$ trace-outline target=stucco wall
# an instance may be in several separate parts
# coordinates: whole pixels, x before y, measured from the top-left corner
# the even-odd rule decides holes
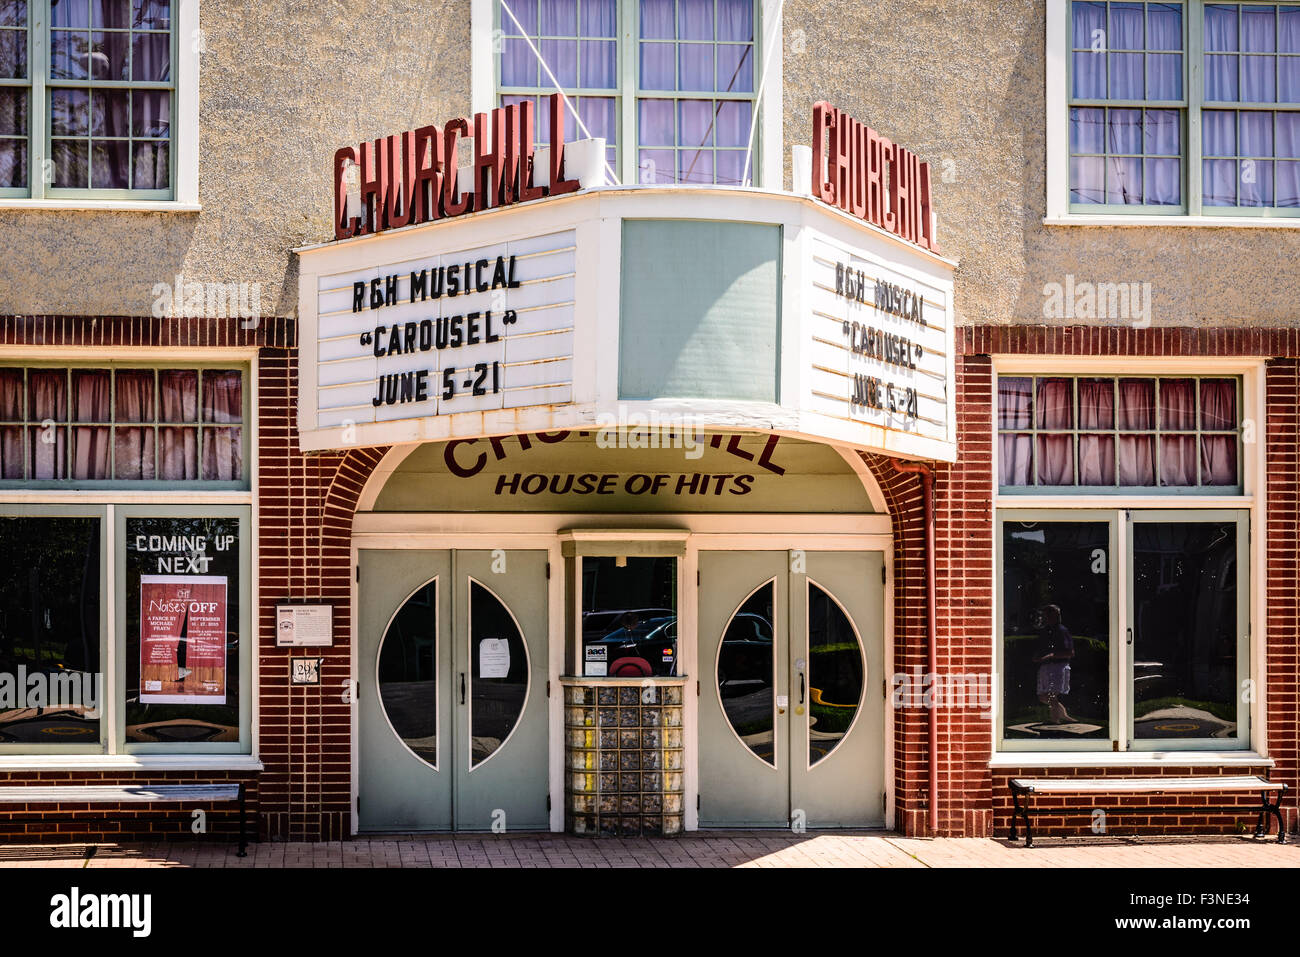
[[[955,298],[960,323],[1044,323],[1044,283],[1065,283],[1067,274],[1086,282],[1151,282],[1153,325],[1300,325],[1294,264],[1300,252],[1300,231],[1288,229],[1149,227],[1100,228],[1045,227],[1046,155],[1044,73],[1046,3],[1041,0],[969,0],[944,4],[911,0],[788,0],[785,7],[785,136],[787,144],[811,142],[811,104],[824,98],[935,164],[940,251],[960,260]],[[945,168],[956,181],[944,181]]]
[[[1158,325],[1298,325],[1292,262],[1300,251],[1300,231],[1287,229],[1109,228],[1045,227],[1044,0],[972,0],[943,4],[905,0],[789,0],[784,10],[785,148],[810,141],[812,103],[827,99],[934,162],[942,250],[958,260],[957,317],[965,323],[1042,322],[1045,282],[1151,282],[1153,322]],[[0,210],[0,313],[149,314],[153,285],[182,272],[188,280],[261,283],[263,312],[290,315],[295,311],[296,277],[292,246],[330,238],[330,159],[337,146],[469,112],[469,0],[386,0],[384,15],[331,0],[248,4],[239,0],[203,0],[202,15],[200,186],[201,214],[95,213]]]
[[[72,212],[0,209],[0,314],[75,314],[148,315],[154,300],[152,286],[182,273],[189,282],[260,282],[263,314],[290,315],[296,313],[297,277],[292,247],[330,238],[332,156],[337,147],[415,127],[416,122],[467,114],[470,105],[469,0],[384,0],[382,17],[369,5],[326,0],[202,0],[201,11],[204,51],[200,56],[200,213]]]

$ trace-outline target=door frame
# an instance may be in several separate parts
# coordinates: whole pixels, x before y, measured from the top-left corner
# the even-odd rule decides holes
[[[700,551],[832,551],[881,552],[885,566],[883,648],[886,673],[893,668],[893,607],[894,579],[892,524],[888,515],[799,515],[492,513],[360,513],[355,516],[350,560],[355,569],[361,549],[402,550],[545,550],[552,569],[547,585],[548,614],[547,673],[552,690],[548,700],[549,782],[552,833],[564,828],[563,747],[563,703],[559,679],[565,672],[565,603],[560,531],[573,528],[674,529],[687,531],[679,614],[679,657],[688,680],[684,714],[685,778],[685,830],[698,830],[699,760],[699,696],[690,692],[708,669],[698,664],[698,591],[690,584],[698,579]],[[885,706],[884,730],[885,825],[891,829],[895,824],[893,707]],[[356,802],[359,791],[359,714],[353,693],[351,713],[351,833],[358,833]],[[358,624],[358,582],[350,575],[350,633],[356,637]],[[351,690],[356,691],[358,641],[351,641]],[[746,531],[758,524],[764,532]]]
[[[690,584],[698,579],[700,550],[771,551],[861,551],[882,553],[885,575],[883,599],[883,649],[886,677],[893,671],[894,585],[893,525],[884,494],[865,461],[853,450],[830,443],[861,481],[876,512],[767,514],[721,513],[542,513],[536,512],[378,513],[370,511],[389,477],[422,442],[391,447],[373,469],[359,497],[353,517],[350,563],[355,570],[360,549],[461,550],[521,549],[547,551],[551,572],[547,585],[548,617],[548,758],[551,832],[564,830],[564,710],[560,679],[566,672],[564,566],[559,532],[572,529],[671,530],[687,532],[685,556],[682,560],[678,642],[679,671],[686,671],[687,683],[683,715],[685,831],[699,830],[699,695],[689,693],[691,680],[703,681],[698,659],[698,589]],[[357,834],[359,782],[359,710],[356,706],[358,584],[354,573],[349,576],[350,677],[341,690],[351,707],[350,788],[351,834]],[[885,828],[895,829],[894,709],[886,703],[884,727]]]

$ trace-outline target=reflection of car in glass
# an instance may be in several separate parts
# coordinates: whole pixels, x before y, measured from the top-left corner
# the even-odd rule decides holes
[[[732,619],[719,649],[718,670],[718,687],[724,698],[748,693],[760,686],[770,686],[773,667],[773,626],[767,618],[751,612],[740,612]]]
[[[604,659],[607,663],[607,675],[615,677],[673,676],[676,671],[677,650],[676,617],[672,609],[651,608],[588,612],[583,615],[584,660],[589,660],[585,649],[601,646],[605,648]]]

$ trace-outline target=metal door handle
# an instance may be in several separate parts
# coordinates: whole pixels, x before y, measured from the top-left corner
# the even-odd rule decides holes
[[[466,703],[466,678],[465,673],[461,672],[460,675],[460,704],[463,705]]]
[[[1133,641],[1133,630],[1130,626],[1127,630],[1127,644],[1132,647]]]
[[[801,671],[799,676],[800,682],[800,692],[799,703],[802,705],[805,701],[805,675]]]

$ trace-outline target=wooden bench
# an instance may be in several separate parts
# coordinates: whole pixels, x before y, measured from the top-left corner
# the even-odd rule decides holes
[[[1287,784],[1271,782],[1259,776],[1210,776],[1204,777],[1099,778],[1012,779],[1010,783],[1013,799],[1013,812],[1009,839],[1017,840],[1017,817],[1022,818],[1025,829],[1025,847],[1032,846],[1029,799],[1034,795],[1141,794],[1181,794],[1198,792],[1223,794],[1260,792],[1260,802],[1257,806],[1241,805],[1225,807],[1185,806],[1179,807],[1141,807],[1123,808],[1120,813],[1189,813],[1212,812],[1226,813],[1248,811],[1259,813],[1254,837],[1262,837],[1265,831],[1266,816],[1270,814],[1278,821],[1278,843],[1285,843],[1285,832],[1279,808],[1287,790]],[[1032,813],[1045,814],[1092,813],[1096,804],[1073,807],[1054,807]],[[1270,794],[1276,795],[1274,801],[1269,801]]]
[[[92,785],[0,786],[0,804],[59,803],[173,803],[239,801],[239,848],[237,856],[245,858],[247,845],[245,785],[241,783],[224,784]]]

